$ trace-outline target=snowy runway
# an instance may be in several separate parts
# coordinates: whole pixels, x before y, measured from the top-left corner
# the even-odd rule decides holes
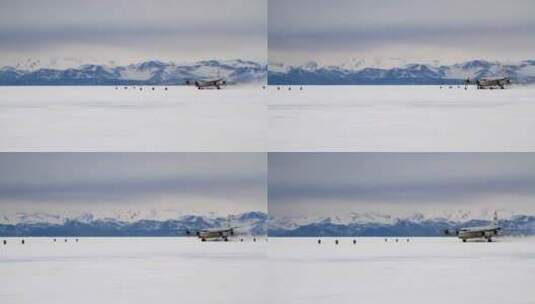
[[[461,243],[457,238],[411,238],[408,243],[405,238],[400,238],[398,243],[391,237],[386,243],[383,238],[357,238],[357,244],[353,246],[351,238],[340,238],[340,244],[336,246],[333,239],[322,239],[322,244],[318,245],[315,238],[270,240],[271,277],[272,287],[277,292],[272,303],[454,303],[530,303],[535,297],[535,291],[530,287],[535,280],[535,239],[501,240],[495,243]]]
[[[28,238],[23,246],[19,238],[10,238],[5,246],[0,247],[0,303],[133,303],[169,302],[194,303],[416,303],[531,303],[535,297],[532,284],[535,280],[535,238],[500,239],[494,243],[477,242],[461,243],[457,238],[411,238],[409,242],[402,238],[395,242],[395,238],[357,238],[357,245],[352,244],[352,238],[340,238],[340,244],[335,246],[333,238],[322,238],[322,244],[318,246],[316,238],[270,238],[268,242],[263,239],[256,242],[200,242],[193,238],[83,238],[77,243],[70,239],[66,244],[61,238],[55,243],[49,238]]]
[[[161,86],[155,87],[154,92],[150,86],[131,88],[107,86],[108,87],[0,87],[0,151],[130,151],[143,152],[147,151],[228,152],[264,151],[267,121],[266,106],[260,87],[229,88],[222,90],[198,90],[192,87],[168,87],[167,91]]]
[[[297,87],[281,87],[279,91],[272,85],[269,89],[269,111],[268,145],[270,151],[294,152],[299,151],[383,151],[387,152],[454,151],[535,151],[535,87],[515,87],[505,90],[477,90],[471,86],[468,90],[456,86],[452,88],[435,86],[304,86],[302,91]]]
[[[0,287],[0,302],[4,304],[15,303],[155,303],[163,302],[184,303],[257,303],[265,297],[264,264],[265,257],[264,246],[265,241],[237,243],[202,243],[193,238],[81,238],[77,244],[71,238],[66,244],[62,238],[55,243],[49,238],[29,238],[24,246],[20,244],[20,239],[8,239],[8,245],[0,247],[0,276],[2,280]]]
[[[310,151],[535,151],[535,118],[535,87],[514,87],[508,90],[442,89],[436,86],[305,86],[302,91],[295,87],[290,91],[284,86],[280,91],[271,85],[266,91],[258,87],[200,91],[190,87],[170,87],[167,92],[161,87],[144,87],[143,91],[110,87],[0,87],[0,151],[186,151],[190,152],[213,151],[223,152]]]

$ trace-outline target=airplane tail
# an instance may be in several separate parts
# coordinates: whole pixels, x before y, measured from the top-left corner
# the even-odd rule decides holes
[[[494,213],[493,220],[493,224],[496,226],[498,226],[498,215],[496,210]]]
[[[227,228],[230,229],[230,234],[233,236],[235,233],[234,227],[232,225],[232,217],[233,217],[230,213],[227,218]]]

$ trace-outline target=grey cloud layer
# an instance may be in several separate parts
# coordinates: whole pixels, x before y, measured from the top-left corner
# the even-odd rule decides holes
[[[112,207],[117,203],[132,202],[141,206],[145,204],[158,206],[158,200],[163,197],[186,209],[194,202],[207,210],[216,210],[224,206],[210,205],[217,201],[230,200],[239,204],[245,205],[245,209],[265,210],[265,183],[266,179],[265,156],[261,153],[152,153],[40,153],[34,154],[12,153],[0,155],[0,166],[3,172],[0,178],[0,208],[13,208],[19,201],[41,206],[62,204],[71,207],[79,203],[80,208],[91,208],[93,204],[105,203]]]
[[[535,171],[535,155],[507,153],[500,154],[456,153],[451,154],[355,153],[338,153],[316,154],[296,153],[290,154],[279,153],[269,155],[269,195],[270,211],[277,213],[306,213],[306,207],[312,213],[316,210],[331,207],[333,212],[343,212],[344,207],[349,209],[360,206],[365,209],[374,204],[379,204],[387,214],[390,208],[395,209],[404,206],[412,208],[436,206],[447,204],[451,208],[463,208],[472,205],[481,205],[495,197],[504,197],[517,198],[501,202],[503,206],[529,208],[535,213]]]
[[[315,60],[322,61],[351,59],[351,56],[359,57],[411,55],[446,60],[456,60],[460,53],[466,60],[475,57],[493,57],[488,59],[510,60],[527,59],[535,50],[535,39],[532,34],[535,27],[535,22],[532,17],[535,12],[535,3],[531,1],[516,1],[509,3],[505,1],[485,0],[461,1],[425,1],[421,0],[401,1],[336,0],[332,1],[313,0],[309,1],[299,0],[292,1],[274,0],[269,3],[268,30],[270,60],[279,60],[288,63],[298,60]]]
[[[402,209],[417,211],[425,209],[484,207],[490,204],[535,213],[535,154],[531,153],[270,153],[268,162],[264,153],[5,153],[0,155],[0,211],[12,211],[20,206],[27,209],[63,208],[89,210],[97,205],[101,209],[131,206],[167,209],[170,205],[184,211],[193,210],[265,210],[269,194],[269,212],[275,216],[314,213],[342,213],[357,209],[364,211],[377,205],[385,213]]]
[[[161,0],[151,1],[102,1],[66,1],[62,0],[42,1],[4,1],[0,5],[0,52],[13,57],[14,52],[37,57],[69,55],[83,57],[91,56],[113,60],[134,56],[146,58],[125,58],[128,60],[170,57],[178,61],[185,61],[204,56],[211,58],[238,58],[260,60],[265,60],[266,20],[266,2],[259,0],[250,1],[244,0],[216,1],[212,0],[194,2]],[[84,51],[88,47],[93,49]]]
[[[411,57],[406,59],[414,61],[436,59],[449,62],[479,58],[512,61],[530,58],[535,51],[534,22],[535,2],[528,0],[518,0],[511,3],[501,0],[439,1],[411,0],[407,1],[335,0],[237,0],[173,1],[169,0],[141,1],[104,0],[88,1],[74,0],[29,1],[1,0],[0,5],[0,65],[7,65],[30,58],[40,58],[47,62],[50,58],[80,57],[85,60],[114,61],[124,64],[153,58],[162,60],[187,61],[211,58],[220,59],[238,58],[265,61],[269,47],[270,60],[290,63],[314,60],[327,63],[337,63],[355,58],[368,59],[375,57]]]

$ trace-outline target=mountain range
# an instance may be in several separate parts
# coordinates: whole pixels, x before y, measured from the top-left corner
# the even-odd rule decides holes
[[[0,222],[0,236],[184,236],[188,230],[195,231],[202,229],[228,227],[230,221],[230,225],[238,227],[236,232],[254,235],[266,235],[267,214],[263,212],[253,211],[230,216],[230,218],[225,216],[185,215],[172,219],[146,219],[122,220],[115,218],[99,218],[92,214],[88,213],[75,217],[64,217],[60,215],[38,213],[34,214],[20,213],[13,219],[3,216]]]
[[[353,213],[342,216],[293,218],[289,217],[269,217],[265,212],[253,211],[230,216],[231,226],[239,227],[237,231],[244,234],[292,237],[339,236],[441,236],[445,229],[454,230],[462,227],[488,225],[492,215],[476,216],[465,211],[432,218],[418,213],[407,217],[398,217],[374,213]],[[116,217],[98,217],[90,212],[74,217],[67,217],[55,214],[35,213],[20,213],[10,218],[4,215],[0,219],[0,236],[184,236],[188,230],[193,231],[201,229],[228,227],[230,217],[217,215],[183,215],[172,218],[145,218],[141,215],[132,217],[132,213],[120,219]],[[500,213],[499,223],[505,235],[535,235],[535,216],[506,214]]]
[[[387,68],[368,68],[350,69],[338,66],[321,66],[313,61],[300,66],[288,66],[279,63],[269,64],[268,82],[271,85],[294,85],[298,84],[309,85],[383,85],[420,84],[425,85],[448,84],[462,84],[467,78],[474,79],[502,77],[508,77],[519,83],[535,83],[535,60],[527,60],[514,64],[505,64],[482,60],[474,60],[466,62],[450,65],[412,64],[406,64],[401,67]]]
[[[300,237],[325,236],[441,236],[445,229],[453,230],[465,227],[486,225],[491,222],[485,219],[465,217],[427,217],[421,214],[416,214],[409,217],[399,218],[386,215],[364,213],[351,215],[344,218],[336,217],[301,218],[269,218],[268,233],[271,236]],[[513,215],[508,217],[499,219],[499,224],[503,229],[503,233],[509,235],[535,235],[535,215]]]
[[[259,63],[237,59],[224,61],[214,60],[201,61],[189,64],[178,64],[153,60],[125,66],[112,66],[93,64],[82,65],[76,68],[61,69],[32,67],[31,69],[23,69],[7,66],[0,68],[0,85],[183,85],[189,80],[209,79],[222,77],[229,83],[249,83],[266,81],[267,67]]]

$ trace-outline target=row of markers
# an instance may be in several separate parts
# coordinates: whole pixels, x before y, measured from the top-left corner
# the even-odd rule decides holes
[[[276,89],[280,91],[281,89],[285,89],[283,87],[279,86],[277,86]],[[287,89],[289,91],[293,90],[292,89],[292,86],[288,86]],[[303,86],[301,86],[297,88],[299,89],[297,90],[301,91],[303,90]],[[262,89],[267,89],[267,86],[263,85],[265,86],[262,86]]]
[[[21,241],[22,246],[23,245],[25,244],[25,240],[23,238]],[[3,245],[7,245],[7,240],[3,240]],[[57,242],[57,239],[55,238],[54,237],[53,242]],[[79,239],[77,238],[76,237],[75,242],[79,242]],[[65,244],[67,241],[68,243],[68,239],[64,239]]]
[[[404,240],[397,238],[393,240],[397,243]],[[335,239],[335,245],[339,245],[340,241],[337,239]],[[322,240],[320,239],[318,239],[317,242],[318,244],[322,244]],[[353,244],[356,244],[358,240],[354,239],[352,241]],[[406,237],[405,242],[410,242],[410,239]],[[388,238],[385,238],[384,241],[387,242],[388,242]]]
[[[453,89],[453,86],[451,85],[447,87],[450,89]],[[464,86],[464,89],[466,90],[469,88],[466,86]],[[460,88],[462,87],[458,85],[457,88],[461,89]],[[440,88],[441,89],[444,87],[441,85]]]
[[[257,238],[255,237],[251,240],[254,242],[258,241],[257,240]],[[240,238],[240,242],[244,242],[244,238]],[[267,239],[266,240],[267,242]]]
[[[337,239],[335,239],[335,245],[339,245],[340,241]],[[398,238],[397,238],[393,240],[397,243],[401,241],[403,241]],[[322,240],[318,238],[317,242],[318,244],[322,244]],[[21,242],[22,245],[24,245],[26,240],[22,239]],[[7,240],[3,240],[3,245],[7,245]],[[355,244],[357,243],[356,239],[354,239],[353,238],[352,243]],[[404,240],[407,242],[410,242],[410,239],[408,238]],[[55,238],[54,237],[53,242],[57,242],[57,239]],[[244,242],[244,239],[242,238],[241,237],[240,242]],[[258,239],[254,238],[252,240],[253,242],[257,242],[255,241]],[[388,242],[388,240],[386,237],[383,241]],[[77,238],[76,237],[75,242],[77,242],[80,240]],[[68,242],[68,239],[64,239],[64,242]]]
[[[443,87],[448,87],[446,88],[452,89],[455,87],[451,85],[449,86],[442,86],[441,84],[440,89],[443,89]],[[284,88],[280,86],[276,86],[276,89],[279,91],[284,89]],[[303,86],[299,86],[297,89],[300,91],[304,90],[303,89]],[[288,86],[286,90],[290,91],[292,90],[292,86]],[[261,88],[265,90],[269,87],[265,85]],[[126,90],[130,87],[124,85],[123,89]],[[156,90],[156,87],[151,87],[151,90],[154,91]],[[119,90],[121,88],[117,86],[116,85],[115,90]],[[136,87],[134,86],[130,88],[136,91]],[[139,91],[143,91],[143,87],[139,87]],[[164,91],[168,91],[168,87],[164,87]],[[468,89],[466,86],[462,87],[466,90]],[[457,88],[461,88],[461,86],[457,86]]]
[[[124,88],[122,89],[127,90],[130,88],[134,90],[137,90],[136,86],[129,87],[127,86],[122,87]],[[279,91],[284,89],[283,87],[279,86],[277,86],[276,89],[279,90]],[[303,86],[299,86],[299,87],[295,89],[301,91],[303,90]],[[290,91],[292,90],[292,86],[288,86],[286,90]],[[269,87],[265,85],[261,87],[263,88],[264,90],[268,88]],[[154,91],[156,90],[156,87],[151,87],[151,90]],[[119,90],[121,88],[117,86],[116,85],[115,90]],[[139,87],[139,91],[143,91],[143,87]],[[164,87],[164,91],[168,91],[168,87]]]
[[[123,88],[124,90],[128,90],[129,87],[128,86],[124,86]],[[143,87],[139,87],[139,91],[143,91]],[[151,90],[154,91],[156,90],[156,87],[152,87]],[[164,90],[167,91],[168,91],[168,87],[164,87]],[[136,87],[134,86],[132,87],[131,88],[131,89],[136,90]],[[116,85],[115,90],[119,90],[119,86],[118,88]]]

